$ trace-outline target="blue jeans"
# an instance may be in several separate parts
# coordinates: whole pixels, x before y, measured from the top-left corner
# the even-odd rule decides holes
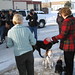
[[[4,35],[5,26],[1,26],[0,28],[0,32],[1,42],[4,38],[3,34]]]
[[[31,27],[29,26],[30,31],[33,33],[34,31],[34,36],[37,41],[37,26]]]

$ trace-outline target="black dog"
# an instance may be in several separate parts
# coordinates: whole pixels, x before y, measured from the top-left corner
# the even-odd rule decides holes
[[[60,73],[58,74],[62,75],[63,68],[62,65],[62,61],[63,60],[59,59],[56,64],[55,69],[55,73]]]
[[[39,53],[39,54],[43,59],[43,56],[41,54],[41,48],[47,51],[51,48],[53,44],[57,43],[58,41],[57,42],[53,42],[53,41],[50,43],[46,45],[46,43],[45,45],[43,41],[37,41],[36,45],[35,46],[31,46],[33,47],[33,51],[35,51],[35,48]]]

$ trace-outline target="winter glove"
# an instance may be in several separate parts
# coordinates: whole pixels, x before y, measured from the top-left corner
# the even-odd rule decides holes
[[[54,44],[60,42],[55,38],[57,37],[52,37],[52,43]]]

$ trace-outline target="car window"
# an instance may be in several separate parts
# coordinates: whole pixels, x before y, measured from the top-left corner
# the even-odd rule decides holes
[[[26,15],[25,11],[19,11],[19,12],[22,16],[26,16]]]
[[[29,12],[31,11],[27,11],[27,14],[31,13]]]
[[[44,14],[44,12],[42,11],[34,11],[38,14]]]

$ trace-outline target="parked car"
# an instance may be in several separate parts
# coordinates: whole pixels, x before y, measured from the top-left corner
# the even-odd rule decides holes
[[[50,14],[46,15],[49,17],[46,17],[46,25],[45,23],[46,27],[48,25],[57,25],[57,24],[56,20],[58,11],[51,11]]]
[[[37,13],[38,17],[38,27],[42,28],[45,27],[46,22],[45,19],[46,19],[44,15],[43,16],[44,12],[42,11],[34,11]],[[23,21],[26,26],[28,26],[28,22],[30,21],[26,20],[26,17],[30,11],[28,10],[16,10],[17,12],[23,15],[24,20]]]
[[[37,13],[38,17],[38,27],[41,28],[42,28],[48,25],[56,25],[57,23],[56,24],[57,12],[59,11],[53,11],[49,14],[46,14],[42,11],[34,11]],[[28,10],[16,10],[23,15],[24,19],[24,23],[27,27],[28,26],[28,22],[30,21],[26,20],[26,17],[30,11]]]

